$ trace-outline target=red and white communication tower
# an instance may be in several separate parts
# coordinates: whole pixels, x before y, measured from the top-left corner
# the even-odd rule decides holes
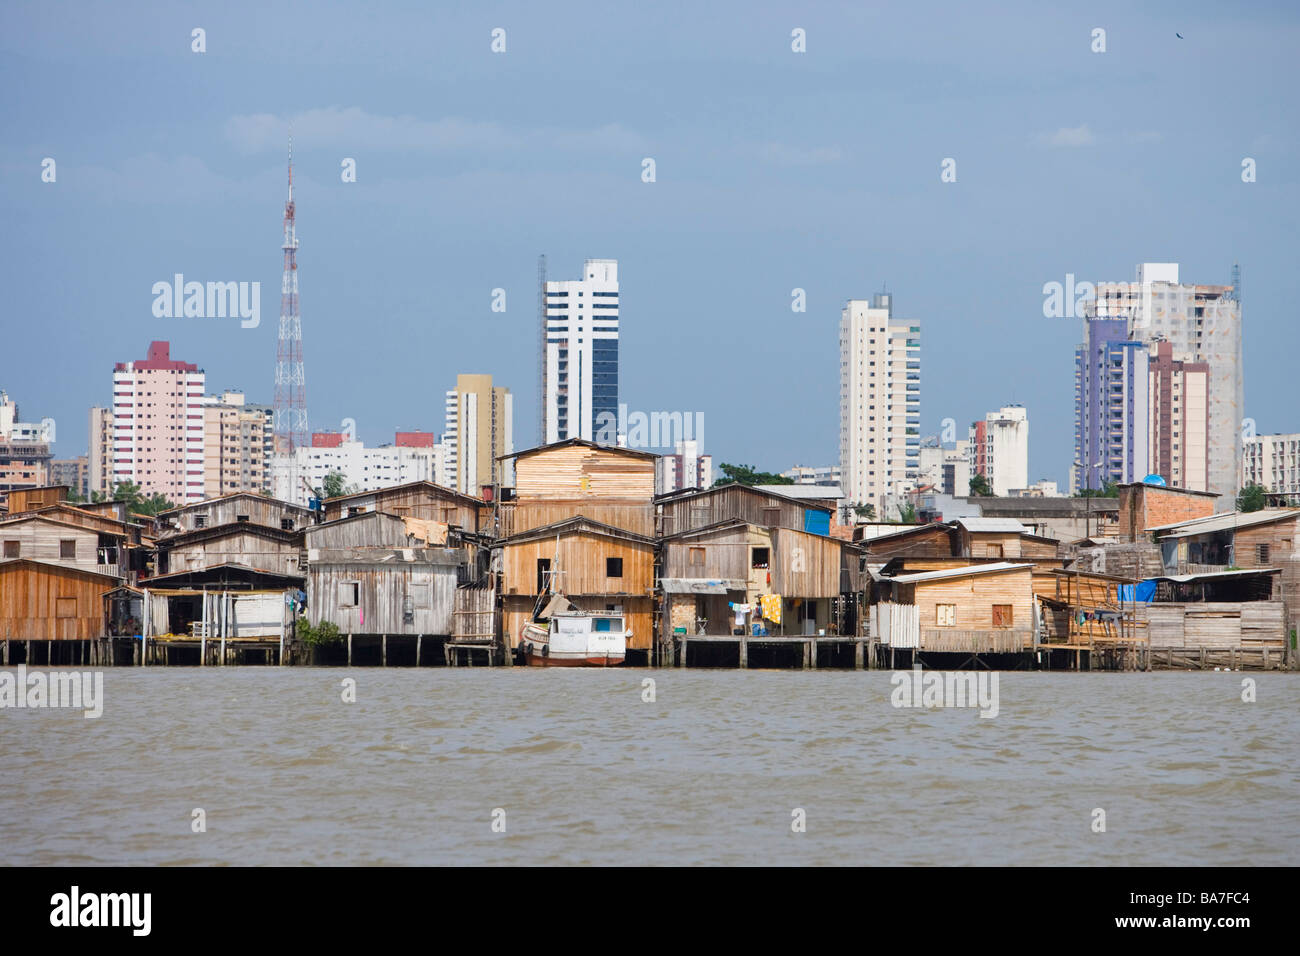
[[[284,221],[282,298],[279,326],[273,414],[274,447],[276,455],[290,459],[285,463],[291,485],[296,484],[295,449],[307,446],[308,432],[298,278],[296,256],[297,244],[293,190],[292,139],[290,135],[288,161],[288,197],[285,204]]]

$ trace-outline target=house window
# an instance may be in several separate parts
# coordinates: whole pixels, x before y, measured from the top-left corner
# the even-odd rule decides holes
[[[207,514],[194,514],[194,527],[197,529],[205,528],[207,525]]]
[[[536,593],[541,594],[547,590],[548,579],[551,568],[551,560],[543,558],[537,560],[537,584]]]
[[[705,561],[705,548],[701,547],[690,547],[688,555],[688,566],[703,568]]]
[[[20,555],[20,542],[16,540],[6,540],[4,543],[4,549],[3,553],[5,558],[18,558]]]
[[[986,556],[999,558],[1003,557],[1003,545],[999,543],[990,543],[986,545]]]
[[[343,582],[340,588],[340,606],[345,607],[359,607],[359,582]]]
[[[950,627],[955,626],[955,612],[956,606],[953,604],[938,604],[936,607],[936,626]]]
[[[67,559],[76,560],[76,539],[61,539],[59,544],[60,548],[60,559]]]
[[[427,583],[415,583],[410,586],[410,592],[414,608],[419,609],[428,609],[430,606],[430,585]]]
[[[348,507],[347,512],[347,517],[353,517],[362,513],[362,509],[359,507]]]
[[[1270,545],[1267,543],[1258,543],[1256,546],[1256,555],[1257,563],[1261,565],[1265,565],[1269,563],[1270,559]]]
[[[1012,605],[992,605],[992,627],[1010,627],[1013,623],[1013,610]]]
[[[280,525],[281,529],[290,531],[294,530],[294,522],[292,518],[281,518]]]
[[[623,575],[623,558],[606,557],[606,576],[613,578],[621,578]]]
[[[779,525],[781,520],[781,509],[778,507],[764,507],[762,510],[763,520],[763,524],[770,527]]]
[[[250,516],[246,514],[237,514],[236,517],[236,521],[242,523],[246,523],[250,521]]]
[[[77,599],[74,597],[60,597],[56,599],[56,617],[59,619],[71,619],[77,617]]]
[[[751,568],[756,569],[769,569],[769,549],[764,547],[754,547],[752,550]]]

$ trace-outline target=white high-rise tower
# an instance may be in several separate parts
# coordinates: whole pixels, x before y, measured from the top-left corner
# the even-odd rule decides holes
[[[619,291],[616,259],[590,259],[585,262],[580,280],[544,281],[545,342],[542,368],[543,442],[547,444],[572,438],[599,440],[616,438],[619,377],[618,349],[619,327]]]

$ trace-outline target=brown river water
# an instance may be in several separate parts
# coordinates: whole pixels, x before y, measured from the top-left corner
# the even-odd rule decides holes
[[[1272,673],[1001,673],[998,716],[982,719],[975,709],[895,709],[889,672],[666,670],[222,668],[159,668],[105,670],[103,716],[94,720],[72,709],[0,709],[0,843],[4,865],[593,864],[1255,865],[1300,863],[1300,675]],[[1256,702],[1241,701],[1242,677],[1256,680]],[[355,679],[355,703],[342,701],[345,678]],[[205,811],[206,832],[192,832],[195,808]],[[655,680],[655,701],[642,700],[645,678]],[[1106,832],[1093,832],[1096,808],[1104,809]]]

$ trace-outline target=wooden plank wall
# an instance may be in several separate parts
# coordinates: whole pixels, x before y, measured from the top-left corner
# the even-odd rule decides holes
[[[404,521],[399,517],[376,512],[353,520],[317,525],[308,529],[305,536],[305,547],[317,549],[337,549],[367,547],[402,548],[409,546]]]
[[[801,531],[805,528],[805,513],[811,506],[804,503],[773,496],[742,485],[728,485],[696,495],[661,502],[657,505],[661,514],[661,534],[672,534],[693,530],[722,521],[739,519],[763,527],[781,527]]]
[[[456,583],[456,566],[451,564],[431,564],[419,562],[396,562],[390,565],[313,563],[308,568],[308,617],[314,624],[323,620],[336,624],[343,633],[450,636],[453,632]],[[412,623],[404,623],[402,605],[416,584],[428,584],[429,607],[415,607]],[[341,604],[344,583],[360,582],[360,604],[356,607],[346,607]]]
[[[599,499],[649,502],[654,496],[654,459],[611,449],[575,445],[545,450],[516,458],[516,498],[521,501],[533,499],[558,499],[569,500],[588,497]]]
[[[85,640],[103,636],[104,612],[102,594],[114,586],[112,579],[82,573],[77,570],[19,563],[0,564],[0,639],[27,640],[65,639],[70,640]],[[71,599],[73,605],[63,604],[63,613],[72,613],[72,617],[60,618],[59,598]]]
[[[719,578],[735,580],[747,580],[750,573],[750,532],[748,526],[735,526],[706,534],[668,540],[664,544],[664,567],[663,576],[675,578]]]
[[[581,499],[567,499],[525,500],[502,507],[503,526],[498,533],[504,537],[563,521],[576,516],[582,516],[624,530],[649,537],[655,534],[654,507],[648,499],[643,502],[614,501],[585,498]]]
[[[372,511],[437,521],[475,532],[479,530],[480,503],[471,498],[464,498],[449,490],[427,485],[381,489],[363,496],[327,500],[324,504],[326,522],[349,516],[349,509],[358,508],[362,513]]]
[[[770,592],[792,597],[817,598],[831,598],[840,595],[840,587],[843,543],[838,540],[787,528],[777,528],[772,533],[773,546],[772,575]]]
[[[166,528],[174,530],[174,522],[179,521],[184,531],[197,530],[196,516],[205,515],[205,527],[210,528],[229,523],[236,523],[240,515],[247,515],[249,523],[280,529],[282,519],[292,519],[295,528],[302,528],[309,522],[308,512],[304,509],[276,499],[253,495],[247,496],[241,495],[201,502],[197,502],[179,509],[177,514],[168,516]]]
[[[537,562],[541,559],[552,560],[552,568],[562,570],[557,589],[572,599],[578,595],[650,595],[654,582],[654,545],[650,542],[633,542],[586,532],[569,532],[556,536],[502,545],[502,594],[537,595]],[[622,578],[606,577],[606,557],[623,558]],[[557,546],[559,559],[556,565]]]
[[[1183,604],[1151,604],[1144,610],[1151,648],[1193,648],[1222,649],[1266,646],[1281,650],[1287,637],[1283,604],[1277,600],[1256,602],[1198,602]]]
[[[1031,571],[1023,570],[914,584],[914,602],[919,607],[921,630],[937,627],[937,604],[956,604],[954,630],[993,630],[992,607],[996,604],[1012,606],[1012,626],[1007,630],[1028,631],[1032,636],[1033,618],[1033,596]]]
[[[235,530],[235,525],[231,532],[210,539],[183,544],[167,550],[167,573],[212,567],[224,564],[237,564],[278,573],[299,574],[302,549],[296,542],[286,542],[247,531]]]
[[[101,567],[97,561],[99,536],[95,531],[38,518],[0,524],[0,561],[5,557],[5,543],[15,541],[19,544],[17,557],[49,562],[94,572]],[[62,559],[60,542],[65,540],[75,541],[75,559]]]

